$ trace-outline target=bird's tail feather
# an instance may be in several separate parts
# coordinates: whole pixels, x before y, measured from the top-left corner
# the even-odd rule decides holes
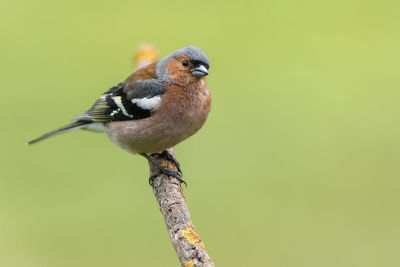
[[[78,129],[84,127],[91,122],[83,121],[77,121],[70,124],[64,126],[53,131],[47,133],[37,138],[26,143],[27,146],[38,142],[51,136],[63,133],[73,130]]]

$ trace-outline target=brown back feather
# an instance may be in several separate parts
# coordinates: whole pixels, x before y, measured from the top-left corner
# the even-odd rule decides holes
[[[128,85],[129,85],[135,82],[135,81],[142,80],[155,79],[157,78],[156,71],[156,66],[157,62],[154,62],[142,68],[141,68],[134,72],[126,79],[124,83]]]

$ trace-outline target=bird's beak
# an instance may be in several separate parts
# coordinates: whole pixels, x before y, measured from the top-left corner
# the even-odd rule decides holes
[[[199,65],[199,66],[192,70],[191,74],[194,76],[198,77],[202,77],[208,75],[208,71],[206,67],[203,65]]]

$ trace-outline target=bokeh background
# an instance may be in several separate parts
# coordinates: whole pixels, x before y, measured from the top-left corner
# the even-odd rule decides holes
[[[264,1],[97,1],[1,0],[0,5],[0,112],[1,120],[0,143],[0,267],[178,266],[178,261],[171,244],[151,189],[148,185],[148,167],[144,158],[131,156],[109,142],[105,135],[81,131],[66,134],[31,147],[23,146],[26,141],[63,124],[87,109],[101,93],[127,77],[133,68],[132,55],[143,41],[155,44],[163,56],[192,43],[208,53],[211,63],[208,84],[213,96],[213,107],[208,122],[198,134],[176,147],[188,185],[185,192],[194,222],[217,266],[352,266],[400,266],[400,163],[399,89],[400,51],[400,1],[365,1],[270,0]]]

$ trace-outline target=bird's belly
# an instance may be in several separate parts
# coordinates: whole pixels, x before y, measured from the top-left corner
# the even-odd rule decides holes
[[[159,152],[174,146],[195,133],[201,128],[205,121],[208,113],[206,114],[196,114],[193,116],[159,116],[156,114],[148,118],[140,120],[116,122],[110,123],[107,130],[107,134],[112,141],[124,149],[132,153],[154,153]]]

